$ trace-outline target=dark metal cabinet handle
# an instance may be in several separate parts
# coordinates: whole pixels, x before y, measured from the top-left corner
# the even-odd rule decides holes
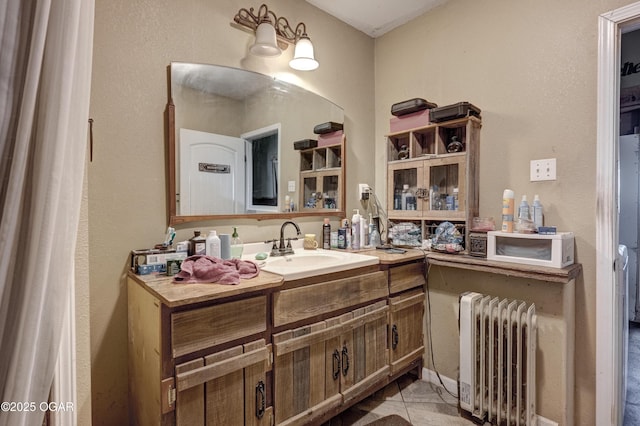
[[[399,337],[398,330],[396,325],[393,325],[392,328],[392,349],[396,349],[397,346],[399,341]]]
[[[266,409],[266,400],[265,385],[263,381],[259,381],[256,387],[256,417],[260,419],[264,416]]]
[[[339,352],[336,348],[333,353],[333,379],[336,380],[339,378],[340,370],[340,354]]]
[[[347,347],[344,345],[342,351],[342,368],[343,376],[346,376],[349,369],[349,356]]]

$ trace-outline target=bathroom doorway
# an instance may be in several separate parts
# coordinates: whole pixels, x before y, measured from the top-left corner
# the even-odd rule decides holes
[[[279,123],[262,128],[240,135],[246,142],[246,207],[248,212],[279,212],[278,202],[279,198],[279,190],[278,181],[280,174],[279,162],[280,152],[281,125]]]
[[[620,103],[620,81],[621,35],[640,28],[640,2],[599,15],[597,125],[597,165],[596,250],[597,254],[596,277],[596,309],[597,313],[596,330],[596,425],[623,425],[624,387],[622,383],[625,377],[621,360],[624,356],[625,339],[621,329],[626,322],[621,320],[623,309],[619,304],[622,279],[622,259],[619,253],[619,216],[618,171],[620,123],[621,114]]]

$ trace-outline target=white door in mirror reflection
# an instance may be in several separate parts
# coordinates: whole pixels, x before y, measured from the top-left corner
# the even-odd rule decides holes
[[[235,214],[244,212],[245,188],[245,141],[239,138],[187,129],[180,129],[180,180],[179,215]]]

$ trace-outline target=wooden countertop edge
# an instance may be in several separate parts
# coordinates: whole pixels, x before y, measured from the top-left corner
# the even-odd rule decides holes
[[[128,276],[152,294],[168,307],[177,307],[200,302],[211,301],[238,295],[244,293],[261,291],[281,286],[284,281],[282,276],[263,271],[256,277],[251,279],[243,280],[238,284],[232,285],[213,283],[189,284],[174,283],[171,277],[157,275],[152,277],[145,275],[141,276],[129,271]]]
[[[574,264],[564,268],[539,267],[521,264],[513,263],[492,261],[482,258],[461,254],[450,254],[431,252],[427,252],[427,260],[429,264],[475,271],[494,273],[509,276],[513,276],[523,278],[528,278],[543,281],[563,283],[568,283],[578,277],[582,271],[582,264]]]

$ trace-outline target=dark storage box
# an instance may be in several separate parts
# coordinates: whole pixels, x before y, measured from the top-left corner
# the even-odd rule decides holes
[[[391,108],[391,114],[397,117],[423,110],[428,109],[436,108],[437,104],[429,102],[424,99],[420,98],[414,98],[406,101],[393,104]]]
[[[331,122],[327,122],[325,123],[319,124],[314,127],[313,132],[316,134],[323,134],[343,130],[343,124],[341,123]]]
[[[295,150],[301,150],[306,149],[313,148],[317,147],[318,143],[318,141],[317,140],[309,139],[303,139],[305,140],[295,141],[293,145]]]
[[[430,122],[439,122],[470,116],[480,117],[481,110],[477,107],[468,102],[461,102],[454,104],[432,109],[430,111]]]
[[[470,244],[469,251],[469,255],[473,256],[487,258],[487,231],[472,231],[469,235]]]

